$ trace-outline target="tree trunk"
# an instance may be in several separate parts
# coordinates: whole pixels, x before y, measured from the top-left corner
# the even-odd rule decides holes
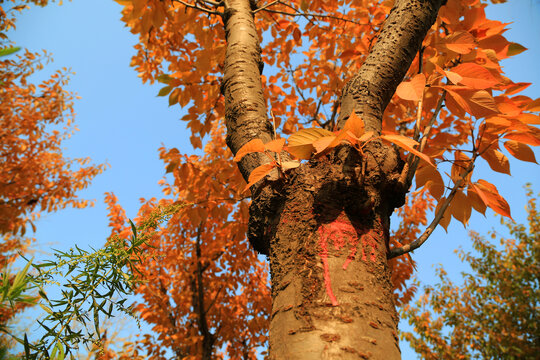
[[[379,143],[371,146],[365,158],[348,146],[342,146],[332,154],[303,167],[284,182],[283,206],[276,214],[271,224],[275,231],[271,236],[269,260],[271,267],[273,304],[270,334],[271,359],[356,359],[362,358],[387,359],[399,358],[397,327],[398,318],[393,302],[393,290],[390,280],[386,257],[388,242],[389,217],[393,209],[395,193],[391,190],[393,178],[385,175],[399,173],[401,163],[395,151]],[[361,174],[362,162],[366,162],[366,177]]]
[[[270,333],[270,359],[400,359],[397,331],[398,318],[393,301],[393,293],[387,261],[390,216],[394,209],[403,204],[406,191],[400,179],[403,164],[395,149],[378,141],[371,141],[361,154],[349,146],[341,145],[330,153],[290,171],[285,178],[260,184],[253,191],[248,237],[255,248],[270,258],[273,306]],[[344,89],[338,126],[342,127],[353,110],[362,117],[368,130],[380,133],[383,112],[419,49],[422,40],[433,23],[443,0],[397,0],[376,43],[361,69]],[[260,49],[248,0],[231,0],[226,2],[225,25],[228,45],[222,90],[226,101],[227,142],[233,153],[252,138],[261,138],[265,143],[273,137],[268,125],[260,80]],[[257,155],[249,155],[238,165],[246,180],[251,170],[266,160]]]

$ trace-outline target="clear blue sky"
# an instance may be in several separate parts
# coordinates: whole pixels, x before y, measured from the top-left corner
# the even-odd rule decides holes
[[[66,249],[75,245],[100,247],[109,234],[107,212],[103,202],[104,192],[113,191],[130,218],[136,217],[140,198],[160,197],[160,189],[156,182],[165,174],[164,166],[158,157],[157,149],[163,144],[169,147],[177,147],[183,152],[191,152],[184,123],[179,120],[183,114],[180,106],[169,108],[166,99],[155,97],[160,86],[143,85],[129,64],[136,38],[120,22],[120,6],[112,0],[75,0],[60,6],[54,4],[24,12],[17,21],[17,29],[8,35],[19,45],[33,51],[44,49],[52,53],[55,60],[42,74],[49,74],[62,67],[71,68],[75,73],[68,87],[83,98],[75,102],[76,123],[80,130],[65,145],[67,155],[73,157],[91,157],[96,163],[107,162],[111,167],[95,179],[91,187],[80,193],[82,197],[96,200],[96,207],[82,210],[66,210],[44,216],[38,223],[36,236],[42,249],[46,251],[51,247]],[[488,17],[506,22],[514,22],[506,34],[508,39],[521,44],[530,49],[515,58],[503,61],[504,72],[514,81],[533,82],[524,93],[533,98],[540,98],[540,74],[537,63],[540,58],[540,0],[512,0],[507,3],[488,7]],[[467,231],[461,224],[452,223],[448,234],[439,228],[427,243],[412,256],[418,263],[418,278],[426,284],[435,281],[433,265],[441,263],[453,278],[458,279],[460,271],[465,269],[452,251],[460,246],[469,249]],[[522,186],[527,182],[532,182],[537,193],[540,187],[540,166],[511,160],[512,176],[494,174],[484,165],[479,169],[497,185],[501,194],[511,202],[513,217],[519,222],[525,222],[525,198]],[[483,233],[500,224],[489,210],[487,216],[473,215],[470,228]],[[415,354],[403,344],[403,359],[415,359]],[[536,150],[536,157],[540,160],[540,153]]]

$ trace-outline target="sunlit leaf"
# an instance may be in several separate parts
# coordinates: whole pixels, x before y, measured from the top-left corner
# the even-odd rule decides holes
[[[404,136],[392,134],[385,134],[381,135],[381,139],[388,141],[395,144],[403,149],[412,153],[417,156],[431,166],[435,167],[430,158],[425,154],[420,152],[413,147],[418,145],[418,142],[410,138]]]
[[[406,82],[402,82],[397,88],[396,93],[399,97],[405,100],[418,101],[422,98],[424,90],[426,83],[426,78],[424,74],[416,74],[411,80]]]

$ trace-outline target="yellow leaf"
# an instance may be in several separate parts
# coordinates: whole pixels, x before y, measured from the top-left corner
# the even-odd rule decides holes
[[[265,146],[262,141],[261,139],[256,138],[251,140],[242,146],[238,151],[235,156],[233,160],[236,162],[238,162],[246,155],[250,153],[257,152],[264,152],[265,150]]]
[[[302,159],[310,159],[312,153],[314,149],[313,143],[318,139],[328,136],[333,136],[334,134],[327,130],[320,128],[312,128],[308,129],[303,129],[291,135],[288,139],[288,145],[285,150],[287,151],[297,158]]]
[[[283,170],[285,171],[300,166],[301,163],[298,161],[284,161],[281,165]]]
[[[513,56],[519,54],[524,51],[528,49],[517,43],[510,43],[509,47],[508,45],[507,56]]]

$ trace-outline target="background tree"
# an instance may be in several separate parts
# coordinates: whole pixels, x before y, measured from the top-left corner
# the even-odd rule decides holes
[[[149,242],[151,256],[138,267],[136,275],[143,283],[134,291],[143,298],[135,308],[144,320],[152,326],[152,333],[141,333],[133,348],[128,348],[116,354],[120,359],[127,352],[140,348],[140,352],[154,359],[169,359],[172,352],[174,359],[213,359],[226,357],[233,359],[255,359],[258,350],[267,346],[268,315],[270,311],[270,301],[267,268],[250,248],[245,236],[248,218],[248,202],[242,195],[242,189],[231,184],[242,183],[241,175],[232,164],[230,153],[224,145],[223,129],[217,126],[212,133],[212,140],[205,148],[205,156],[186,156],[179,153],[177,149],[160,149],[161,158],[167,163],[167,170],[174,174],[174,183],[170,184],[162,180],[164,195],[173,198],[144,200],[138,215],[142,218],[157,207],[186,202],[193,204],[172,217],[164,227],[157,231]],[[127,219],[114,194],[110,194],[105,198],[110,210],[109,217],[113,233],[123,237],[130,236],[131,229],[126,225]]]
[[[26,236],[28,225],[35,232],[34,222],[39,218],[41,213],[52,212],[70,206],[80,208],[86,207],[90,202],[78,198],[77,191],[86,188],[92,179],[104,169],[105,165],[89,165],[89,158],[69,159],[62,154],[62,142],[71,136],[76,129],[74,125],[73,99],[74,95],[64,89],[67,83],[69,72],[65,69],[58,71],[48,79],[38,84],[29,81],[29,77],[51,60],[49,53],[33,53],[26,50],[14,54],[17,50],[9,40],[5,32],[15,28],[16,14],[24,10],[29,3],[44,6],[48,1],[7,1],[0,9],[0,54],[5,55],[0,58],[0,235],[2,239],[0,246],[0,270],[3,275],[10,273],[10,266],[20,254],[27,252],[29,246],[34,239]],[[28,297],[23,296],[17,301],[2,301],[0,308],[0,326],[5,331],[8,322],[18,313],[33,303]],[[9,282],[13,283],[16,275],[12,275]],[[7,341],[2,333],[2,341]]]
[[[217,119],[226,119],[227,142],[252,193],[248,237],[256,250],[269,256],[273,299],[270,330],[271,357],[282,358],[325,356],[399,358],[396,327],[397,319],[388,260],[420,247],[439,223],[446,227],[452,217],[466,224],[473,208],[483,214],[488,207],[505,216],[510,216],[509,206],[493,185],[483,179],[473,180],[474,162],[482,157],[494,171],[509,173],[509,162],[500,145],[519,160],[534,161],[530,145],[539,145],[538,102],[517,93],[529,84],[515,83],[503,76],[499,61],[525,50],[521,45],[508,42],[503,35],[506,24],[485,19],[484,6],[479,0],[448,1],[436,18],[443,1],[353,2],[300,1],[257,3],[253,1],[169,1],[135,0],[118,2],[124,5],[123,20],[141,38],[132,62],[144,81],[160,81],[166,85],[159,93],[169,98],[169,105],[179,104],[189,109],[183,118],[191,130],[193,147],[202,147],[202,138],[211,131]],[[401,236],[389,237],[389,215],[404,204],[415,211],[414,217],[403,211]],[[409,257],[394,261],[394,286],[399,286],[413,272]],[[425,212],[435,206],[435,217],[425,230],[404,231],[427,222]],[[417,191],[404,198],[415,176]],[[272,76],[261,75],[264,64],[272,66]],[[407,158],[387,143],[393,143],[409,152]],[[286,148],[280,134],[291,134]],[[268,116],[267,105],[276,117]],[[404,301],[411,294],[402,291]],[[179,162],[168,169],[175,172]]]
[[[463,273],[464,284],[460,286],[451,282],[442,266],[438,270],[440,283],[423,288],[423,292],[416,304],[405,306],[403,314],[414,327],[414,333],[406,332],[402,335],[422,358],[427,359],[535,359],[540,349],[540,333],[537,320],[540,297],[540,272],[539,268],[540,256],[539,239],[540,229],[540,215],[537,209],[537,200],[529,186],[527,194],[530,199],[528,205],[528,227],[521,224],[514,224],[504,219],[501,220],[508,229],[512,238],[500,238],[500,247],[474,232],[470,232],[476,254],[459,252],[460,259],[470,265],[471,271]],[[498,233],[492,231],[490,238],[495,239]]]

